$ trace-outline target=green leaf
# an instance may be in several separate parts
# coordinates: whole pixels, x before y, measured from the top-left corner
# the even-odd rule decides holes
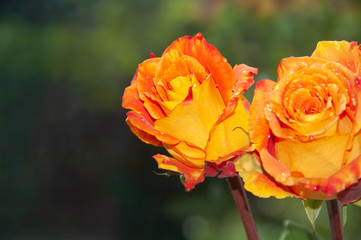
[[[343,221],[343,225],[345,226],[347,222],[347,205],[346,205],[342,207]]]
[[[351,204],[361,207],[361,200],[359,200],[353,203]]]
[[[323,200],[310,200],[312,199],[303,201],[303,204],[308,218],[311,224],[314,231],[316,231],[315,228],[315,224],[314,224],[319,214],[323,204]]]
[[[280,240],[317,240],[321,238],[310,231],[303,227],[295,223],[288,220],[287,219],[284,223],[284,228],[279,239]]]

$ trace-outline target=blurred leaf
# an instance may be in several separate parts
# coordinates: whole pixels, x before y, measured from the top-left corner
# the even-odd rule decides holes
[[[361,200],[359,200],[355,202],[352,204],[359,207],[361,207]]]
[[[303,201],[303,203],[306,213],[308,217],[315,232],[315,226],[314,224],[319,214],[323,204],[323,200],[310,200],[312,199]]]
[[[343,221],[343,225],[345,226],[347,222],[347,205],[346,205],[342,207]]]
[[[311,240],[322,239],[310,231],[309,231],[303,227],[295,223],[290,221],[291,220],[286,220],[284,223],[284,228],[279,239],[280,240],[305,240],[309,239]]]

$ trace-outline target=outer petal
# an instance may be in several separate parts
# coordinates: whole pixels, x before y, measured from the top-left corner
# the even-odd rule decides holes
[[[243,102],[238,102],[235,110],[233,114],[222,122],[215,126],[211,131],[209,137],[209,141],[206,148],[206,160],[209,161],[216,160],[220,157],[222,157],[239,149],[247,146],[251,143],[248,134],[248,126],[249,122],[248,115],[245,108],[242,103]]]
[[[253,172],[249,172],[241,173],[240,176],[241,176],[243,180],[245,185],[244,186],[246,190],[259,197],[266,198],[268,198],[272,196],[277,198],[280,199],[288,197],[299,197],[292,192],[292,191],[274,181],[266,175],[255,171],[251,171]]]
[[[265,149],[260,150],[260,157],[262,164],[262,165],[266,172],[270,175],[278,182],[284,185],[290,186],[295,184],[295,180],[292,176],[292,172],[288,167],[284,165],[280,162],[274,157]]]
[[[235,77],[236,81],[232,96],[230,100],[229,104],[218,119],[210,133],[209,137],[209,141],[206,148],[207,158],[208,161],[216,160],[238,150],[247,146],[251,143],[248,134],[248,126],[249,122],[248,117],[248,110],[244,103],[245,100],[241,94],[247,90],[254,82],[253,74],[257,74],[257,69],[248,66],[242,63],[234,68]]]
[[[235,83],[235,89],[234,87],[232,98],[237,97],[241,94],[248,90],[248,88],[252,86],[254,83],[254,75],[258,73],[258,69],[251,67],[248,66],[244,64],[240,64],[242,65],[236,65],[233,70],[235,77],[236,82]]]
[[[298,183],[290,187],[296,193],[307,198],[316,199],[333,199],[337,197],[341,199],[345,205],[348,201],[358,200],[355,198],[361,194],[354,191],[358,189],[357,184],[360,178],[361,166],[361,156],[345,167],[340,170],[329,178],[305,178],[298,181]],[[348,190],[349,186],[352,189]]]
[[[143,131],[136,127],[130,122],[128,118],[127,117],[126,121],[131,131],[140,139],[144,142],[148,144],[150,144],[161,147],[163,146],[163,143],[156,138],[155,136],[148,133],[144,131]]]
[[[239,158],[235,161],[234,166],[235,165],[237,171],[242,178],[244,182],[245,189],[251,192],[255,195],[259,197],[267,198],[271,196],[278,198],[295,197],[296,195],[286,187],[279,184],[265,174],[263,173],[262,169],[256,159],[255,154],[244,154]]]
[[[144,106],[152,117],[155,119],[161,118],[165,116],[161,108],[157,102],[160,98],[159,94],[155,90],[154,79],[155,73],[159,66],[160,58],[153,58],[144,61],[143,63],[139,65],[133,81],[135,81],[140,100],[143,101]],[[123,96],[126,97],[126,92]]]
[[[219,118],[216,124],[217,125],[224,120],[234,113],[238,101],[241,100],[243,104],[247,111],[249,111],[250,106],[247,100],[242,94],[243,92],[247,91],[250,86],[254,83],[254,74],[257,74],[258,70],[255,68],[250,67],[244,64],[241,64],[236,66],[233,71],[234,71],[235,76],[236,80],[234,88],[232,91],[232,95],[231,98],[222,114]]]
[[[354,72],[361,76],[361,49],[357,42],[352,42],[350,43],[346,41],[322,41],[318,43],[316,48],[311,57],[316,57],[324,59],[328,61],[334,61],[342,64]]]
[[[158,154],[154,156],[153,156],[158,163],[158,167],[161,169],[177,172],[184,175],[185,179],[184,181],[184,185],[186,189],[186,191],[190,191],[194,188],[197,183],[203,182],[204,178],[204,174],[203,169],[192,168],[184,164],[173,158],[168,157],[163,155]]]
[[[359,179],[359,182],[353,186],[352,186],[348,188],[344,191],[338,194],[338,198],[341,202],[343,205],[351,203],[356,201],[360,199],[361,197],[361,182]]]
[[[206,160],[205,169],[205,176],[208,177],[214,177],[218,175],[218,178],[222,178],[227,177],[239,175],[235,168],[235,166],[232,161],[226,161],[219,164],[218,164],[214,162],[207,162]]]
[[[201,149],[205,149],[208,141],[209,133],[217,119],[222,113],[224,106],[222,99],[214,83],[210,77],[199,86],[192,88],[193,100],[192,102],[187,99],[177,106],[166,118],[160,119],[155,122],[155,128],[159,131],[173,136],[186,142],[191,145]]]
[[[329,195],[334,195],[352,185],[357,183],[361,176],[361,156],[360,156],[354,160],[349,164],[345,167],[343,168],[325,181],[321,186],[322,191]]]
[[[206,155],[204,150],[187,144],[186,142],[182,141],[178,144],[174,145],[165,145],[165,147],[169,153],[179,161],[185,164],[190,167],[195,168],[202,168],[204,167],[204,163],[205,157]]]
[[[135,76],[132,81],[132,82],[131,86],[127,87],[124,92],[124,94],[122,100],[122,107],[127,109],[131,109],[138,113],[147,111],[144,109],[143,102],[140,100],[137,88],[137,80]]]
[[[197,59],[205,68],[212,76],[215,81],[223,99],[224,103],[228,103],[232,95],[232,91],[235,85],[235,78],[231,67],[226,60],[215,47],[207,43],[203,37],[201,33],[199,33],[193,37],[186,36],[178,39],[171,44],[165,51],[163,55],[172,50],[176,50],[185,55],[191,56]]]
[[[265,107],[267,106],[269,97],[276,85],[276,83],[270,80],[262,80],[257,83],[254,95],[252,104],[251,105],[249,115],[250,113],[249,132],[251,140],[255,145],[256,149],[260,151],[262,149],[267,147],[268,138],[270,133],[268,122],[265,115]]]
[[[136,134],[142,132],[155,136],[156,139],[164,143],[171,144],[176,144],[180,141],[178,139],[170,135],[161,132],[155,129],[154,128],[153,120],[150,117],[150,116],[144,113],[138,114],[133,111],[131,111],[127,113],[127,122],[133,132],[134,133],[147,143],[151,143],[157,146],[160,144],[157,142],[147,142],[151,138],[142,138],[141,135]]]
[[[345,153],[346,145],[351,135],[336,135],[334,136],[315,140],[308,142],[302,142],[295,140],[288,140],[288,139],[276,141],[275,146],[275,156],[279,161],[293,171],[302,173],[305,177],[312,178],[326,178],[337,172],[341,167],[343,163]]]

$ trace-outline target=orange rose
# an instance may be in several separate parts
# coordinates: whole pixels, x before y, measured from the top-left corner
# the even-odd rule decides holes
[[[245,188],[260,197],[274,196],[278,198],[294,196],[306,199],[333,199],[343,197],[344,190],[355,186],[360,179],[361,167],[361,88],[360,84],[361,70],[360,65],[361,61],[360,46],[355,42],[350,43],[343,41],[339,42],[319,42],[311,57],[291,57],[282,60],[278,68],[278,83],[264,79],[257,84],[253,101],[250,110],[250,134],[251,140],[259,154],[260,162],[254,161],[250,158],[238,162],[237,168],[245,183]],[[361,191],[357,190],[359,199]]]
[[[242,95],[254,81],[252,75],[258,71],[245,65],[238,65],[233,69],[215,47],[207,43],[200,33],[193,37],[185,36],[172,43],[158,59],[154,57],[145,61],[139,65],[130,86],[125,89],[123,100],[123,107],[132,110],[127,113],[127,123],[134,134],[145,142],[158,146],[164,146],[174,158],[158,154],[154,156],[160,168],[177,172],[184,175],[185,179],[184,183],[187,191],[193,188],[196,184],[204,180],[205,162],[220,164],[231,157],[233,152],[248,147],[250,143],[248,133],[248,112],[249,104]]]

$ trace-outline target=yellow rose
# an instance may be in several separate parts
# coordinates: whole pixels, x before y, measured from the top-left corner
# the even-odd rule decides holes
[[[127,113],[127,122],[132,132],[145,142],[158,146],[164,146],[173,157],[158,155],[154,156],[160,168],[184,174],[186,190],[190,190],[198,183],[204,180],[206,162],[220,164],[233,156],[233,152],[248,147],[250,143],[248,133],[248,114],[249,104],[242,95],[254,81],[252,75],[258,71],[245,65],[238,65],[233,69],[215,47],[207,43],[200,33],[193,37],[185,36],[172,43],[159,58],[151,58],[140,64],[130,86],[124,90],[123,107],[132,110]]]
[[[310,57],[292,57],[283,59],[278,68],[278,79],[277,83],[270,80],[262,80],[257,84],[254,97],[250,111],[250,136],[255,148],[259,154],[259,162],[245,159],[238,161],[238,169],[245,182],[245,188],[260,197],[274,196],[278,198],[294,196],[306,199],[332,199],[343,196],[344,190],[354,186],[360,180],[361,166],[361,105],[360,66],[361,60],[360,47],[354,42],[319,42],[316,49]]]

